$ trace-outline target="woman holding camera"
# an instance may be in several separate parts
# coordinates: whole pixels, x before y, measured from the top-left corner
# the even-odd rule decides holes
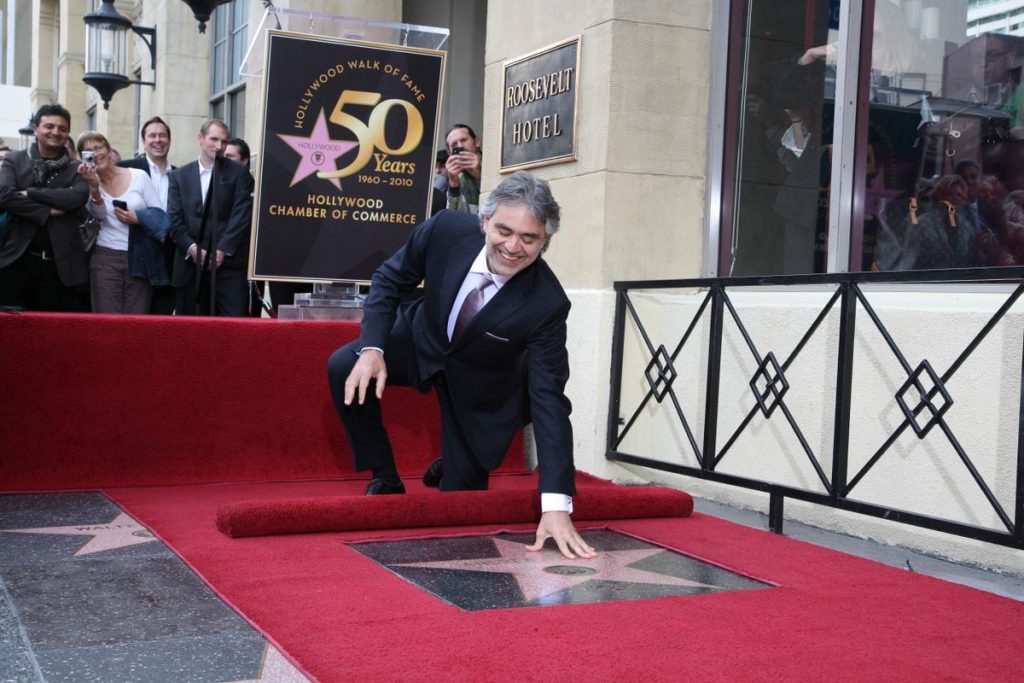
[[[90,183],[89,212],[100,221],[101,226],[90,260],[90,278],[92,311],[98,313],[120,313],[145,314],[149,312],[153,293],[153,285],[168,284],[169,278],[160,255],[169,222],[166,214],[160,207],[159,196],[148,175],[139,169],[118,167],[112,162],[110,142],[100,133],[88,130],[77,139],[77,146],[82,162],[79,171]]]

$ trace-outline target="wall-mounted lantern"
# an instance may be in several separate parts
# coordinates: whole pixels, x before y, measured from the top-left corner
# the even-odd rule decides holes
[[[83,17],[87,30],[86,71],[82,80],[100,94],[105,109],[109,109],[109,101],[118,90],[133,84],[155,86],[155,79],[151,82],[133,80],[128,77],[128,62],[127,37],[129,30],[140,36],[149,48],[151,59],[151,69],[156,70],[156,28],[135,27],[131,21],[119,13],[114,6],[114,0],[102,0],[102,4],[98,11],[87,14]]]

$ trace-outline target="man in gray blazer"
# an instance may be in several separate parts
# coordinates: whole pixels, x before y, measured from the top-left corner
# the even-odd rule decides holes
[[[66,146],[70,130],[70,113],[59,104],[43,105],[32,119],[35,141],[27,150],[7,153],[0,168],[0,210],[9,214],[0,236],[0,305],[19,307],[32,310],[65,311],[76,310],[76,289],[89,280],[88,259],[78,228],[80,211],[89,199],[89,183],[77,172],[81,162],[71,159]]]
[[[489,472],[500,464],[517,430],[532,421],[536,438],[542,515],[533,549],[538,551],[547,537],[553,538],[565,557],[594,557],[594,551],[578,534],[569,517],[576,492],[570,402],[563,391],[569,375],[566,339],[570,301],[542,256],[559,224],[560,210],[546,182],[520,171],[507,178],[491,192],[478,215],[443,210],[416,228],[406,245],[375,271],[364,309],[360,338],[333,353],[327,369],[334,402],[349,437],[357,470],[371,469],[373,476],[366,495],[405,493],[388,438],[382,424],[380,402],[386,382],[438,393],[442,420],[442,457],[424,474],[424,482],[445,491],[487,489]],[[423,281],[423,296],[409,303],[401,301]]]

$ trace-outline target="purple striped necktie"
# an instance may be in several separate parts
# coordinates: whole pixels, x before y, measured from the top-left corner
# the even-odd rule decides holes
[[[467,295],[460,309],[453,332],[453,340],[458,338],[483,307],[486,300],[484,292],[490,286],[494,284],[490,274],[480,273],[472,273],[478,280],[474,287]]]

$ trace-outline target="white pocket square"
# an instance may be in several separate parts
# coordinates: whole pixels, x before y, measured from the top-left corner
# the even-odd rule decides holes
[[[508,343],[509,339],[498,336],[493,334],[489,332],[484,332],[485,336],[497,341]]]

